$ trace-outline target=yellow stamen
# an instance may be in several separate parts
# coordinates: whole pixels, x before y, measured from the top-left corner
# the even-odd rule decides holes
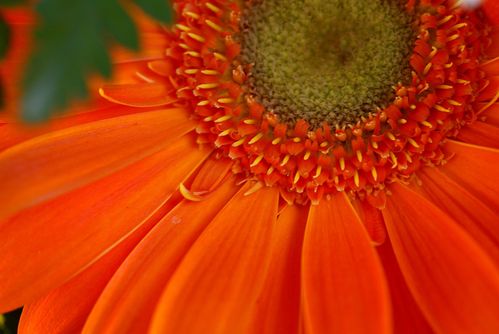
[[[214,70],[204,69],[206,70],[202,70],[201,73],[207,75],[219,75],[219,72],[215,70]]]
[[[232,118],[232,115],[227,115],[229,114],[222,116],[218,118],[213,122],[217,123],[221,123],[226,121]]]
[[[230,98],[220,98],[216,101],[219,103],[226,104],[230,104],[235,102],[234,99]]]
[[[252,145],[253,144],[254,144],[259,141],[259,140],[263,138],[264,134],[260,132],[251,139],[248,144]]]
[[[201,54],[199,52],[193,51],[186,51],[185,54],[188,55],[193,56],[191,57],[201,58]]]
[[[261,153],[253,162],[250,166],[250,167],[254,167],[258,165],[262,160],[264,157],[263,153],[262,155]]]
[[[205,20],[205,22],[208,26],[217,31],[222,32],[223,30],[223,28],[212,21],[210,20]]]
[[[451,110],[439,105],[435,105],[434,108],[439,111],[447,113],[451,113],[452,112]]]
[[[299,181],[300,177],[300,174],[298,170],[297,173],[295,175],[293,182],[293,184],[295,184]]]
[[[182,24],[176,24],[176,27],[180,30],[187,32],[191,30],[190,29],[189,27]]]
[[[427,127],[432,128],[433,128],[433,126],[430,122],[426,121],[422,121],[421,124]]]
[[[242,145],[243,145],[246,140],[246,137],[244,137],[235,142],[230,146],[234,147],[238,147]]]
[[[186,11],[182,14],[185,14],[183,15],[197,20],[200,16],[196,13],[190,11]]]
[[[412,138],[408,138],[408,141],[413,147],[418,148],[420,147],[418,143]]]
[[[362,152],[359,150],[357,150],[356,153],[357,158],[359,162],[362,162],[363,160]]]
[[[311,154],[311,152],[310,151],[306,151],[306,153],[304,155],[303,159],[306,161],[310,158]]]
[[[203,43],[205,42],[205,38],[202,36],[195,33],[192,33],[191,32],[187,33],[188,36],[197,41]]]
[[[179,188],[179,190],[182,196],[186,199],[190,201],[198,202],[203,200],[204,199],[200,196],[193,193],[182,183],[180,183]]]
[[[371,174],[375,182],[376,181],[377,181],[378,176],[376,168],[373,166],[371,169]]]
[[[218,87],[219,84],[217,83],[204,83],[206,84],[201,84],[196,87],[198,89],[204,89],[202,90],[212,89]]]
[[[314,179],[318,178],[321,174],[322,170],[322,166],[319,165],[316,170],[316,172],[314,176],[313,177]]]
[[[254,184],[248,191],[244,193],[244,196],[248,196],[256,192],[264,187],[263,183],[259,182],[258,182]]]
[[[215,13],[218,13],[222,10],[213,4],[209,2],[208,2],[204,4],[206,5],[205,6],[209,9]]]
[[[289,161],[290,160],[290,156],[288,153],[283,159],[281,163],[280,164],[281,167],[285,166]]]
[[[345,169],[345,161],[344,157],[340,157],[339,162],[340,167],[341,171],[344,171]]]

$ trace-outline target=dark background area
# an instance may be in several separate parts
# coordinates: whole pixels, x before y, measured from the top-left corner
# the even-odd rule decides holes
[[[0,328],[0,334],[13,334],[17,333],[17,328],[22,309],[17,309],[17,310],[4,314],[3,315],[5,319],[5,323],[4,327]]]

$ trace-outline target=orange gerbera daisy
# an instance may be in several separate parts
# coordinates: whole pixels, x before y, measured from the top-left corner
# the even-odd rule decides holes
[[[25,305],[20,326],[21,333],[205,333],[499,333],[499,173],[499,102],[499,38],[497,2],[490,1],[481,9],[472,11],[451,0],[374,1],[370,0],[291,0],[281,1],[175,0],[178,24],[167,30],[139,17],[145,47],[141,55],[116,52],[116,82],[100,86],[91,106],[79,109],[34,132],[5,119],[0,127],[0,255],[0,312]],[[17,45],[21,53],[27,46],[23,30],[30,17],[11,12],[7,17],[18,26]],[[15,53],[8,62],[7,75],[16,76]]]

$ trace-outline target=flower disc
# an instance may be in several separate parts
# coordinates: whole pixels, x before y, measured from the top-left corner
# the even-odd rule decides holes
[[[177,76],[172,78],[179,100],[194,110],[193,114],[199,121],[197,129],[199,143],[216,145],[220,153],[236,161],[234,171],[268,186],[277,186],[289,202],[317,202],[326,194],[345,190],[354,196],[370,198],[377,205],[384,202],[384,189],[387,182],[408,178],[423,165],[439,165],[448,159],[441,149],[442,140],[453,135],[480,110],[474,110],[473,101],[488,82],[478,67],[487,41],[487,30],[477,11],[469,12],[450,1],[310,1],[252,1],[238,2],[220,0],[211,2],[176,1],[179,20],[176,33],[178,41],[166,53],[178,65]]]

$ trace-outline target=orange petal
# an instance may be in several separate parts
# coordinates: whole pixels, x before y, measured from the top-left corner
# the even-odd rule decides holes
[[[102,87],[99,92],[101,96],[109,101],[127,106],[140,107],[153,107],[166,106],[174,103],[177,99],[171,95],[172,91],[169,85],[161,83],[144,83],[142,84],[135,83],[131,84],[114,84],[116,85],[109,84]]]
[[[219,159],[214,156],[209,159],[207,159],[197,174],[191,186],[191,191],[195,193],[204,193],[209,192],[216,188],[220,183],[226,177],[233,165],[233,160],[225,158]]]
[[[50,201],[24,211],[8,220],[0,222],[0,286],[0,312],[11,309],[30,302],[69,279],[142,224],[165,203],[172,193],[185,178],[209,155],[209,151],[199,149],[194,139],[189,136],[172,143],[171,147],[99,181]],[[18,269],[22,261],[22,270]]]
[[[458,333],[474,334],[499,333],[499,274],[491,260],[475,242],[447,215],[430,202],[406,186],[398,184],[391,184],[392,196],[388,197],[387,207],[383,212],[387,228],[400,268],[415,299],[434,330],[438,333]]]
[[[467,189],[472,194],[498,213],[499,207],[499,198],[497,195],[499,188],[499,174],[496,169],[499,164],[499,150],[449,140],[444,146],[449,153],[454,155],[447,164],[440,168],[442,172],[448,175],[460,185]]]
[[[472,144],[496,148],[499,148],[499,127],[493,125],[478,121],[477,121],[472,124],[461,129],[457,137],[460,140]]]
[[[260,296],[260,306],[254,320],[255,326],[253,332],[258,333],[285,333],[290,334],[299,332],[300,317],[300,270],[301,254],[305,225],[308,213],[308,207],[292,205],[285,208],[279,216],[272,237],[272,247],[269,270]]]
[[[143,108],[138,109],[116,105],[111,106],[102,107],[86,112],[66,115],[65,117],[55,118],[40,126],[32,126],[20,123],[15,123],[9,122],[3,126],[0,127],[0,151],[26,140],[51,132],[82,124],[89,123],[105,119],[127,115],[141,112],[150,111],[150,110]]]
[[[434,333],[422,313],[411,294],[403,277],[396,259],[389,238],[381,246],[376,248],[380,257],[389,286],[391,299],[393,307],[394,333],[413,334],[417,334]]]
[[[250,185],[243,187],[215,218],[192,247],[173,276],[162,296],[154,315],[151,332],[162,333],[244,333],[250,325],[251,316],[254,311],[268,264],[271,234],[276,219],[279,193],[276,188],[264,188],[250,195],[245,195]]]
[[[380,210],[374,207],[366,200],[358,200],[356,204],[357,204],[358,211],[362,221],[374,245],[379,245],[383,244],[386,238],[386,231],[383,220],[382,215]]]
[[[136,245],[157,221],[148,219],[148,222],[142,225],[125,240],[85,270],[60,287],[53,290],[39,300],[24,306],[19,328],[19,333],[77,333],[81,332],[87,318],[104,288],[120,265]]]
[[[487,106],[487,104],[482,103],[478,103],[478,107],[481,111],[484,107],[487,107],[484,111],[483,109],[483,112],[484,122],[495,126],[499,126],[499,103],[495,103],[489,106],[488,107]]]
[[[302,272],[305,326],[307,333],[388,333],[391,329],[391,317],[388,290],[379,260],[361,221],[344,193],[335,196],[330,200],[323,200],[319,205],[311,207],[306,228],[303,250],[303,265]]]
[[[499,3],[495,0],[485,0],[483,6],[483,10],[490,21],[494,26],[498,26],[499,24]]]
[[[420,189],[421,194],[450,216],[474,238],[480,245],[494,260],[499,267],[499,223],[499,213],[493,211],[485,205],[479,200],[437,168],[425,168],[420,170],[418,175],[423,183]]]
[[[161,220],[129,256],[109,283],[89,317],[84,329],[83,333],[146,333],[154,310],[160,296],[171,276],[186,253],[202,231],[238,189],[234,178],[230,178],[212,194],[208,195],[204,201],[198,202],[183,201]]]
[[[183,109],[168,109],[113,118],[69,128],[37,137],[10,148],[0,153],[0,183],[2,187],[0,194],[0,219],[25,207],[33,205],[94,181],[160,150],[168,146],[171,141],[192,130],[195,124],[188,117]]]

